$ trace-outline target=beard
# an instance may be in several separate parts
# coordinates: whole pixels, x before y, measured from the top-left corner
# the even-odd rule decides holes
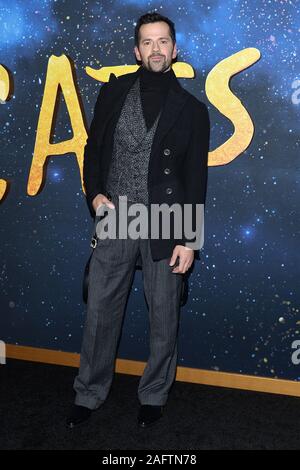
[[[161,56],[160,54],[160,60],[155,61],[152,56],[148,58],[147,63],[144,64],[148,70],[155,72],[163,72],[169,68],[171,64],[168,63],[165,56]]]

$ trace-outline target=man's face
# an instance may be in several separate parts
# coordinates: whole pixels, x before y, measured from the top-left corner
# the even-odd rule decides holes
[[[142,61],[142,65],[150,71],[163,72],[170,70],[170,67],[172,63],[172,59],[176,58],[177,54],[176,42],[174,46],[171,38],[168,24],[163,21],[152,23],[141,25],[139,32],[140,38],[139,43],[139,47],[134,46],[134,50],[137,60]]]

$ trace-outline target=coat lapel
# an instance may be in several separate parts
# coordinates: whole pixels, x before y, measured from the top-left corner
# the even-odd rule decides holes
[[[162,139],[177,120],[183,106],[187,100],[188,96],[183,89],[179,83],[177,79],[173,70],[172,69],[171,76],[171,82],[163,109],[161,114],[153,141],[151,155],[156,152]]]
[[[157,148],[161,140],[168,131],[173,125],[177,119],[188,97],[187,93],[183,89],[177,79],[173,69],[171,69],[171,81],[164,107],[162,111],[154,137],[152,148],[154,152]],[[140,73],[140,66],[137,71],[123,76],[127,80],[118,80],[113,74],[112,82],[118,82],[114,88],[112,88],[110,99],[113,103],[106,115],[105,122],[107,122],[114,113],[120,113],[128,92]]]
[[[149,161],[149,173],[148,177],[151,185],[152,176],[155,172],[154,168],[155,164],[155,159],[154,157],[158,151],[160,143],[163,138],[179,117],[181,110],[189,96],[181,86],[177,79],[173,69],[171,69],[171,83],[166,97],[165,104],[162,110],[153,139]],[[114,119],[115,125],[120,114],[128,92],[131,87],[138,76],[140,71],[140,66],[137,71],[129,74],[123,75],[121,80],[117,79],[112,73],[109,81],[116,85],[111,88],[109,96],[109,103],[110,107],[105,106],[104,129],[112,116],[112,115],[116,113],[116,119]]]

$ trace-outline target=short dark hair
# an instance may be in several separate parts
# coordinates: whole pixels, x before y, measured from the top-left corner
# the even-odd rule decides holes
[[[176,37],[175,26],[173,22],[168,18],[156,12],[150,12],[143,15],[139,18],[135,27],[135,34],[134,36],[135,44],[138,48],[139,42],[139,32],[140,28],[142,25],[156,22],[163,21],[167,23],[169,27],[171,37],[174,45],[176,41]]]

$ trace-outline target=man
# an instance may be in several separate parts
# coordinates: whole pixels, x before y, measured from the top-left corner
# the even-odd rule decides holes
[[[158,13],[147,13],[138,20],[135,30],[135,55],[141,66],[137,71],[117,78],[111,74],[109,82],[101,86],[84,154],[84,181],[88,206],[92,216],[98,215],[100,209],[105,207],[119,214],[122,208],[121,196],[126,197],[130,204],[138,203],[148,208],[156,204],[190,204],[192,208],[192,223],[195,228],[196,206],[205,203],[207,180],[207,163],[209,143],[209,120],[207,106],[181,87],[170,65],[177,55],[174,23]],[[72,427],[87,420],[93,411],[103,404],[109,392],[114,374],[115,360],[125,306],[136,266],[140,263],[142,267],[144,289],[149,310],[150,326],[150,355],[138,388],[139,406],[138,425],[144,427],[154,423],[161,417],[176,373],[180,296],[184,273],[189,270],[198,252],[197,248],[188,246],[191,239],[182,234],[180,238],[175,238],[173,220],[171,235],[167,238],[137,238],[99,238],[90,265],[87,313],[80,359],[80,370],[74,382],[76,397],[67,425]]]

